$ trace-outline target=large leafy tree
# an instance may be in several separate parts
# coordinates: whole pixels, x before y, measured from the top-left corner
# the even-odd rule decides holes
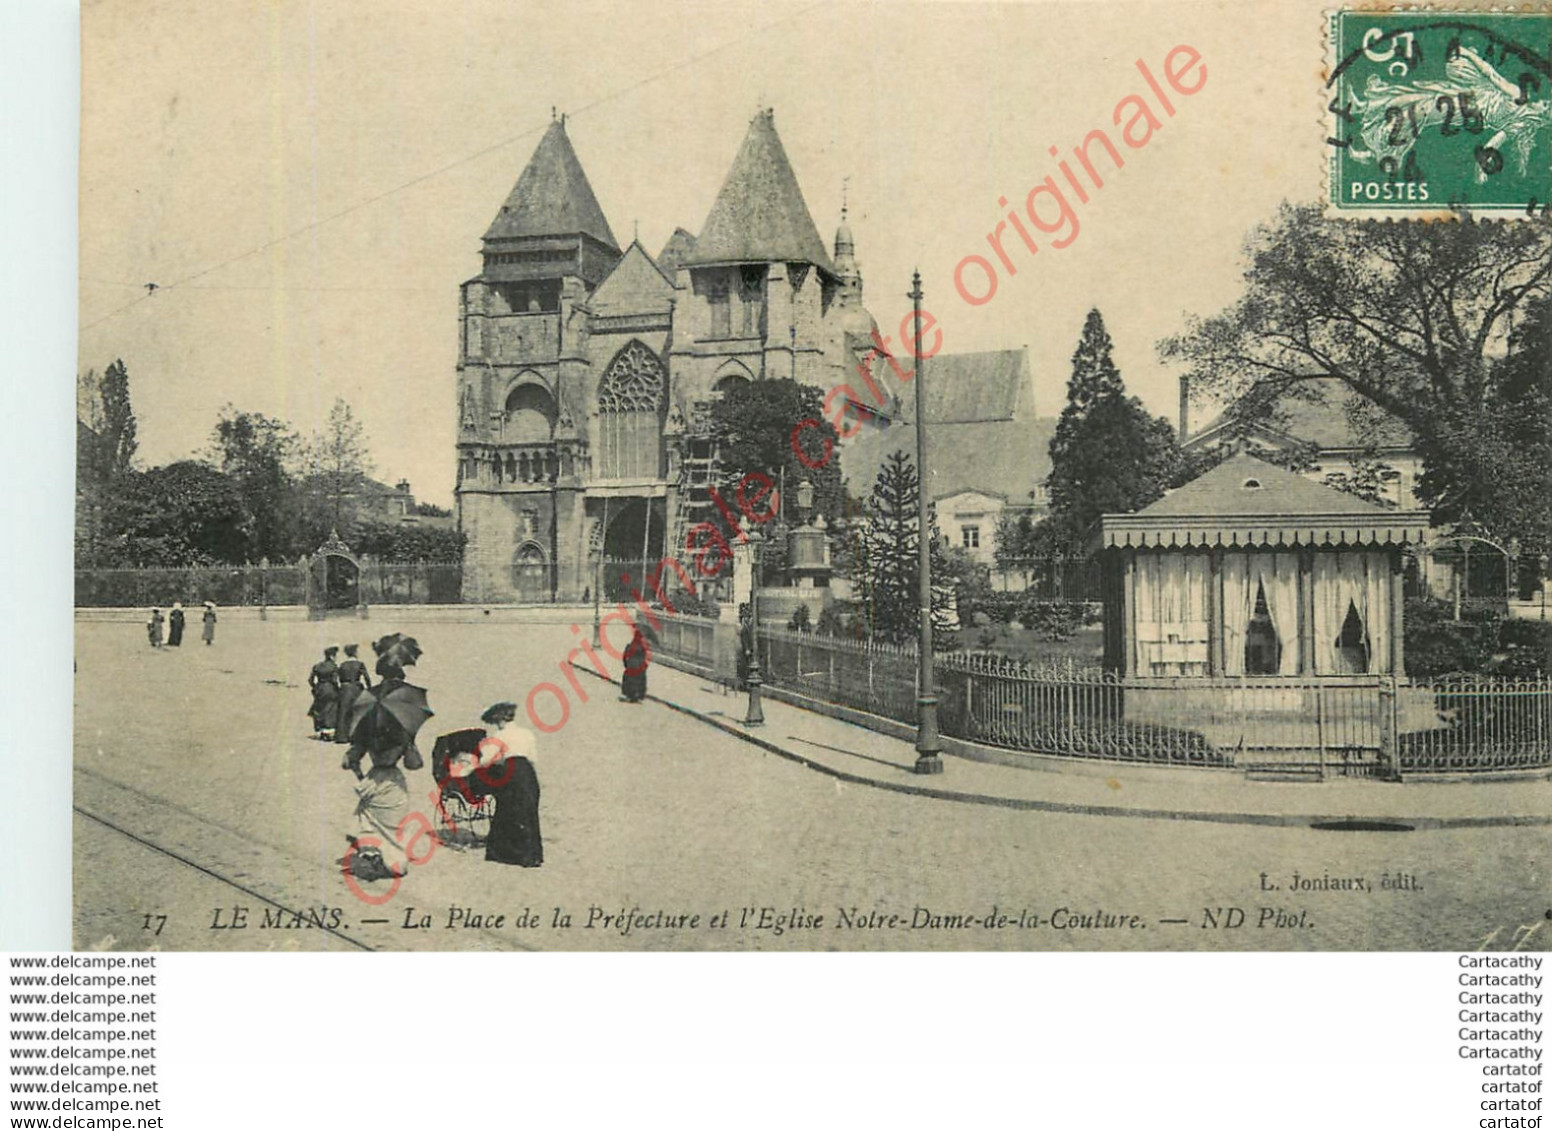
[[[730,491],[746,473],[767,474],[775,484],[784,482],[790,496],[782,505],[783,513],[796,522],[795,489],[806,478],[815,488],[813,513],[821,515],[832,525],[844,515],[845,497],[840,464],[840,441],[832,425],[825,418],[821,390],[783,378],[734,383],[712,404],[710,426],[718,447],[719,477]],[[793,450],[793,432],[807,420],[819,423],[801,430],[798,440],[810,465],[806,467]],[[832,446],[826,459],[826,440]]]
[[[108,563],[121,566],[177,566],[240,563],[248,556],[250,534],[242,498],[235,483],[226,475],[204,463],[190,460],[120,476],[105,505],[105,543],[102,555]]]
[[[1469,516],[1504,538],[1538,536],[1526,510],[1524,449],[1545,450],[1547,413],[1526,414],[1537,403],[1524,380],[1551,365],[1545,330],[1515,333],[1515,324],[1534,325],[1552,287],[1552,224],[1544,219],[1510,223],[1450,222],[1361,222],[1326,218],[1319,207],[1284,205],[1272,221],[1253,230],[1246,243],[1245,293],[1234,305],[1210,319],[1192,319],[1184,333],[1160,343],[1162,357],[1185,365],[1195,388],[1230,399],[1254,392],[1271,400],[1315,378],[1334,377],[1412,430],[1426,467],[1419,491],[1437,521],[1450,522]],[[1519,441],[1505,442],[1505,429],[1520,431]],[[1499,362],[1508,348],[1516,363]]]
[[[1167,419],[1150,415],[1138,399],[1128,395],[1112,356],[1112,342],[1098,310],[1090,310],[1073,357],[1067,400],[1050,445],[1052,468],[1048,481],[1052,513],[1041,539],[1056,552],[1071,553],[1079,549],[1088,530],[1101,514],[1133,511],[1159,498],[1175,477],[1181,460],[1174,428]]]
[[[252,559],[270,558],[280,560],[303,550],[297,531],[297,495],[294,470],[299,450],[297,437],[285,422],[226,405],[212,434],[210,461],[233,480],[241,498],[250,535],[249,552]]]
[[[917,637],[919,600],[918,515],[920,483],[916,465],[904,452],[896,451],[887,456],[864,508],[865,526],[855,554],[855,578],[870,636],[896,644],[913,642]],[[936,648],[952,643],[954,592],[959,579],[934,526],[932,530],[932,601]]]

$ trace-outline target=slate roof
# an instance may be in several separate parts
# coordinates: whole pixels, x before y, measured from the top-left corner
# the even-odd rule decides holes
[[[1325,377],[1299,382],[1297,392],[1291,389],[1275,398],[1268,407],[1254,407],[1250,398],[1244,398],[1187,439],[1186,448],[1200,447],[1225,434],[1232,434],[1240,428],[1314,445],[1323,450],[1347,450],[1365,447],[1366,440],[1355,425],[1354,416],[1372,415],[1378,424],[1374,439],[1381,448],[1409,448],[1414,441],[1410,430],[1336,377]]]
[[[696,246],[696,237],[683,227],[677,227],[657,257],[656,262],[664,273],[672,279],[680,266]]]
[[[812,263],[833,276],[836,272],[808,209],[789,160],[775,128],[772,110],[756,115],[691,252],[683,261],[686,265],[786,262]]]
[[[925,390],[929,434],[927,492],[934,499],[972,490],[1001,495],[1016,504],[1028,504],[1032,492],[1050,473],[1049,447],[1057,420],[1031,416],[1023,410],[1028,403],[1029,371],[1025,349],[956,354],[941,354],[928,360]],[[867,496],[886,457],[897,449],[915,457],[915,385],[900,382],[882,359],[875,363],[876,383],[893,396],[882,409],[873,404],[869,391],[855,380],[850,382],[869,408],[884,417],[884,426],[871,425],[843,445],[842,468],[854,494]]]
[[[1100,546],[1289,545],[1340,545],[1403,544],[1420,541],[1428,526],[1427,512],[1388,510],[1241,452],[1132,515],[1102,515],[1099,526]]]
[[[936,355],[926,361],[926,416],[929,424],[956,424],[1013,420],[1019,414],[1030,386],[1027,349],[992,351]],[[899,390],[901,418],[909,423],[915,420],[915,387],[905,386]],[[901,361],[902,367],[911,368],[911,360],[907,354]]]
[[[618,245],[566,133],[562,120],[550,124],[511,192],[484,237],[486,241],[577,234],[585,234],[617,251]]]

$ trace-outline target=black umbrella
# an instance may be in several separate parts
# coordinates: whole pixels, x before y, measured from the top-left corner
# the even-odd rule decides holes
[[[380,750],[412,741],[426,720],[434,714],[429,705],[425,689],[399,680],[387,680],[377,686],[362,692],[352,706],[346,730],[352,742],[368,750]]]

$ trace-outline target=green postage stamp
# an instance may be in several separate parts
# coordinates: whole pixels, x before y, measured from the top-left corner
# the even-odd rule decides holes
[[[1508,12],[1479,10],[1337,11],[1330,15],[1331,62],[1326,91],[1330,166],[1327,208],[1331,214],[1397,216],[1463,211],[1500,217],[1545,215],[1552,205],[1552,6],[1538,11]]]

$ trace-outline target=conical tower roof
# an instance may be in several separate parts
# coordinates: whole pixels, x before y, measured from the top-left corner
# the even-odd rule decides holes
[[[729,263],[794,262],[811,263],[834,275],[834,268],[806,204],[787,155],[774,126],[773,111],[765,110],[755,117],[729,173],[713,205],[693,251],[684,261],[689,266]]]
[[[483,238],[488,241],[523,238],[584,234],[618,252],[618,245],[566,133],[563,119],[550,124],[506,201]]]

